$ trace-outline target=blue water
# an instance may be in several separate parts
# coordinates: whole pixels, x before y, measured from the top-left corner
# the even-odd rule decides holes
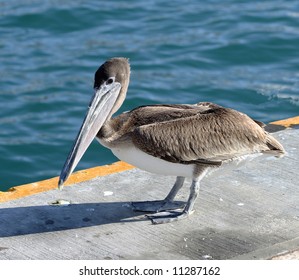
[[[128,96],[120,111],[125,111],[142,104],[165,103],[193,103],[201,101],[209,101],[240,110],[259,120],[266,122],[298,115],[299,109],[299,1],[225,1],[169,0],[93,1],[59,1],[17,0],[11,1],[0,1],[0,129],[0,189],[6,191],[9,187],[58,176],[80,126],[93,91],[93,75],[98,66],[110,57],[123,56],[130,58],[132,73]],[[91,146],[76,169],[82,169],[113,162],[117,159],[107,150],[95,142]]]

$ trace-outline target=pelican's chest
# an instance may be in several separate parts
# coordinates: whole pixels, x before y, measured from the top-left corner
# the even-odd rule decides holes
[[[188,165],[177,163],[172,163],[150,155],[137,148],[133,145],[130,146],[116,147],[111,148],[111,150],[115,156],[119,158],[119,159],[146,171],[157,174],[175,176],[181,176],[185,177],[192,178],[193,174],[194,166],[193,164]]]

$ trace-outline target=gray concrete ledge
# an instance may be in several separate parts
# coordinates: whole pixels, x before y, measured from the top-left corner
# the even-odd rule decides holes
[[[135,169],[100,177],[67,187],[62,191],[52,190],[10,201],[0,204],[0,259],[172,259],[270,259],[278,255],[292,254],[299,249],[299,187],[298,179],[299,151],[299,129],[287,129],[274,134],[284,145],[288,153],[283,159],[268,159],[260,158],[232,171],[222,169],[203,179],[200,195],[195,206],[196,212],[187,219],[174,223],[154,226],[142,213],[134,212],[130,207],[130,201],[136,201],[162,199],[168,192],[175,178],[154,175]],[[188,194],[190,181],[187,181],[177,200],[185,200]],[[48,204],[58,199],[64,199],[72,202],[67,206],[54,206]]]

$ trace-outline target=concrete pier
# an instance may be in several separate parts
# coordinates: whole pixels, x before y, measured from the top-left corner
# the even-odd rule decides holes
[[[262,158],[249,162],[235,170],[220,169],[203,179],[200,194],[195,205],[195,213],[187,219],[173,223],[153,226],[143,213],[133,211],[129,202],[136,201],[163,199],[173,185],[175,178],[155,175],[142,171],[122,162],[107,166],[80,171],[72,176],[63,191],[57,190],[57,178],[16,187],[0,194],[0,259],[170,259],[299,259],[299,179],[298,175],[299,157],[299,132],[297,128],[299,121],[298,117],[270,124],[268,128],[285,147],[287,154],[284,158]],[[178,195],[177,200],[187,200],[190,180]]]

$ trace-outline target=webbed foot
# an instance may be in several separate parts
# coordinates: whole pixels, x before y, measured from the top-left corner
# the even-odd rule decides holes
[[[161,200],[158,200],[154,201],[150,201],[132,202],[131,204],[133,208],[134,211],[149,212],[154,212],[154,213],[163,211],[180,209],[184,208],[186,203],[182,201],[171,201]]]
[[[155,214],[147,215],[146,216],[151,220],[153,224],[161,224],[168,223],[181,220],[186,218],[194,212],[194,211],[189,212],[183,211],[167,211],[165,212],[160,212]]]

